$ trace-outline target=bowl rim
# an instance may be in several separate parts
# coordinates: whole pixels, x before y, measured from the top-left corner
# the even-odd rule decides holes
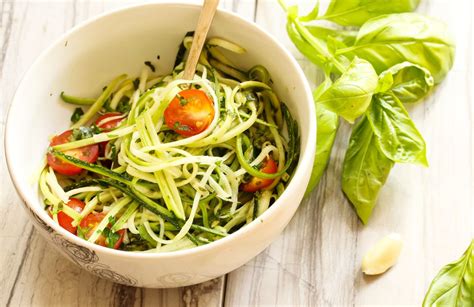
[[[316,115],[309,83],[303,71],[292,54],[271,34],[257,24],[240,16],[236,13],[222,8],[218,8],[218,14],[223,14],[234,22],[246,24],[251,27],[255,28],[259,35],[264,36],[279,48],[288,62],[295,69],[298,82],[302,84],[309,111],[307,115],[309,117],[307,133],[307,142],[305,148],[300,148],[300,155],[297,167],[292,179],[285,190],[272,206],[265,211],[261,216],[232,234],[207,244],[187,249],[162,253],[155,253],[137,252],[117,250],[101,246],[82,239],[69,232],[47,217],[46,212],[29,203],[40,202],[37,199],[33,200],[28,197],[26,191],[27,189],[20,184],[10,159],[10,151],[13,135],[9,132],[11,123],[10,113],[18,95],[18,90],[27,77],[48,53],[58,45],[62,44],[71,35],[105,17],[148,6],[182,6],[195,8],[201,5],[180,0],[167,0],[156,3],[145,3],[128,5],[101,13],[82,22],[65,32],[44,50],[40,54],[22,76],[9,106],[6,118],[4,137],[4,146],[7,168],[17,193],[28,208],[38,215],[43,222],[66,239],[80,246],[112,256],[125,257],[140,259],[156,259],[184,257],[216,249],[251,232],[259,225],[280,210],[285,201],[291,201],[290,197],[291,191],[296,187],[307,168],[312,169],[316,144]]]

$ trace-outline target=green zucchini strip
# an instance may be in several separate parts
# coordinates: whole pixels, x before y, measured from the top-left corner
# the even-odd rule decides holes
[[[91,105],[95,103],[96,99],[86,98],[78,97],[65,94],[63,90],[60,95],[61,99],[65,102],[70,104],[81,105]]]

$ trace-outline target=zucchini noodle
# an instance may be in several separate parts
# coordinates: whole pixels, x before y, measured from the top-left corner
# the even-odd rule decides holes
[[[47,155],[48,165],[44,166],[38,181],[45,207],[55,222],[85,240],[111,248],[137,252],[161,253],[190,248],[215,241],[238,230],[265,212],[281,194],[290,180],[299,158],[299,129],[286,106],[272,89],[272,80],[265,67],[257,65],[245,72],[226,56],[231,53],[244,54],[246,49],[221,38],[209,38],[203,51],[193,80],[182,80],[184,65],[192,40],[193,33],[187,33],[180,46],[172,73],[155,76],[153,64],[148,61],[138,77],[119,76],[112,80],[95,99],[78,97],[61,93],[61,98],[67,103],[88,108],[79,120],[71,126],[67,142],[51,142]],[[187,127],[177,122],[171,127],[167,113],[175,100],[183,107],[189,102],[180,95],[188,89],[203,93],[209,100],[209,112],[213,111],[212,116],[202,130],[192,134],[185,134]],[[57,164],[78,169],[74,174],[66,174],[57,169]],[[72,198],[84,205],[80,208],[69,207]],[[94,153],[100,150],[98,159],[88,160]],[[194,112],[200,114],[200,108]]]

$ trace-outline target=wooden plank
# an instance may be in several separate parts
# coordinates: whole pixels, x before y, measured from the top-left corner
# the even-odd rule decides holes
[[[328,169],[316,191],[302,203],[296,215],[280,237],[259,256],[228,276],[225,302],[227,306],[244,305],[303,305],[326,306],[369,305],[419,305],[431,280],[442,265],[459,257],[474,235],[472,215],[473,188],[472,89],[472,30],[469,26],[472,19],[472,2],[465,0],[457,1],[455,6],[450,0],[422,1],[419,11],[445,20],[456,37],[458,45],[455,66],[446,80],[423,104],[418,104],[410,108],[411,115],[427,141],[430,168],[424,169],[416,166],[396,165],[383,191],[371,221],[367,226],[361,225],[340,190],[341,167],[351,127],[344,123],[339,132]],[[360,273],[360,262],[366,250],[380,237],[393,231],[401,234],[406,242],[399,263],[382,277],[366,278]],[[321,79],[320,75],[296,50],[285,33],[284,16],[276,3],[272,1],[258,1],[257,22],[287,46],[299,61],[313,86]],[[308,0],[302,10],[308,10]]]
[[[225,302],[227,306],[257,304],[317,305],[420,304],[427,285],[441,265],[458,257],[473,234],[471,217],[465,212],[472,210],[473,171],[472,164],[473,143],[472,134],[472,92],[469,88],[472,82],[472,32],[468,26],[472,16],[472,3],[468,0],[458,0],[455,7],[450,0],[423,1],[419,10],[446,20],[457,37],[458,48],[456,65],[448,78],[424,104],[414,106],[410,111],[428,144],[431,165],[428,170],[410,166],[396,166],[385,188],[371,222],[367,227],[361,227],[340,191],[340,168],[347,143],[349,126],[343,125],[335,146],[330,166],[317,191],[304,201],[294,219],[281,237],[259,257],[231,274],[227,282]],[[0,204],[0,265],[3,269],[0,274],[0,305],[115,305],[212,306],[219,305],[223,294],[224,278],[184,289],[158,290],[133,288],[116,285],[96,278],[70,264],[47,245],[32,229],[18,205],[18,199],[6,175],[3,148],[0,152],[1,177]],[[21,76],[41,50],[67,29],[90,16],[125,4],[114,1],[32,3],[3,1],[1,5],[0,26],[0,101],[10,101]],[[259,0],[258,15],[254,10],[254,1],[224,1],[223,7],[237,11],[250,20],[257,14],[257,21],[288,46],[296,56],[312,84],[317,84],[321,78],[320,73],[293,48],[284,31],[283,15],[275,2]],[[380,236],[391,231],[398,231],[405,239],[405,247],[399,264],[381,278],[364,278],[359,271],[360,260],[365,250]],[[2,139],[7,104],[0,104],[0,134]]]
[[[161,290],[127,287],[102,280],[84,271],[70,263],[47,244],[32,227],[19,205],[19,200],[8,176],[2,147],[0,151],[1,178],[0,203],[0,246],[0,268],[0,305],[33,305],[94,306],[98,305],[129,306],[220,306],[222,301],[225,278],[222,277],[199,285],[183,288]],[[11,100],[22,75],[37,56],[56,38],[76,24],[90,17],[111,9],[138,3],[137,1],[71,1],[53,2],[23,1],[19,2],[1,1],[0,28],[0,99],[4,102]],[[247,18],[253,18],[253,1],[223,0],[220,7],[237,12]],[[0,142],[3,143],[4,121],[9,103],[3,103],[0,106]]]
[[[0,239],[2,247],[0,251],[0,264],[2,268],[0,276],[0,305],[6,305],[11,298],[11,294],[14,288],[22,282],[18,277],[18,273],[27,259],[25,255],[31,242],[32,226],[27,222],[25,214],[18,204],[19,200],[14,191],[7,173],[3,149],[0,150],[1,178],[0,197],[1,201],[0,208]],[[7,107],[21,76],[36,55],[37,48],[47,47],[41,42],[35,41],[34,37],[24,31],[19,25],[24,23],[27,17],[26,7],[24,3],[15,4],[9,1],[1,3],[1,20],[0,25],[1,29],[0,86],[0,95],[2,103],[0,105],[1,124],[0,129],[0,139],[3,144],[4,124]],[[36,43],[37,47],[23,50],[21,63],[16,56],[21,48],[26,46],[22,45],[26,39],[31,40],[32,46]],[[43,37],[47,40],[55,35],[47,31]],[[41,31],[40,24],[37,31]]]

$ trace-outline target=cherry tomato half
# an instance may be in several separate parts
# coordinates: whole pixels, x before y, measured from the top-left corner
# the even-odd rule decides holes
[[[84,218],[80,223],[80,228],[86,231],[85,235],[85,239],[90,238],[94,232],[98,224],[103,220],[106,215],[105,213],[91,213]],[[126,229],[122,229],[117,231],[118,237],[113,246],[113,249],[118,249],[122,243],[124,238],[125,233]],[[100,235],[95,243],[102,246],[106,247],[110,247],[109,239],[102,235]]]
[[[169,104],[164,113],[165,122],[168,127],[177,133],[184,136],[192,136],[200,133],[206,129],[211,123],[214,117],[214,108],[213,103],[206,93],[200,90],[194,89],[188,89],[180,92]]]
[[[116,112],[110,112],[102,115],[95,121],[95,125],[102,131],[104,132],[108,132],[113,130],[119,126],[120,124],[125,118],[122,113]],[[105,155],[105,150],[108,143],[108,141],[98,143],[99,147],[99,153],[100,157]]]
[[[77,226],[72,226],[73,219],[68,215],[62,211],[59,211],[58,214],[57,213],[59,225],[68,231],[74,234],[78,233],[77,232]],[[83,209],[85,205],[81,200],[75,198],[71,198],[67,204],[65,204],[77,212],[80,213]]]
[[[65,151],[64,154],[71,156],[88,163],[93,163],[98,159],[99,149],[97,144],[92,145],[86,146]],[[50,153],[47,153],[47,160],[49,166],[50,166],[57,172],[64,175],[76,175],[82,172],[82,168],[76,166],[61,160]],[[72,130],[67,130],[61,134],[54,137],[50,143],[50,147],[66,143],[73,141]]]
[[[116,112],[110,112],[104,114],[97,118],[96,122],[95,120],[95,125],[103,131],[106,132],[113,130],[122,122],[125,118],[122,113]]]
[[[241,189],[246,192],[250,192],[252,193],[267,187],[271,185],[273,183],[274,179],[267,179],[255,177],[251,177],[253,178],[248,182],[241,185]],[[267,158],[265,163],[264,165],[260,170],[261,172],[269,174],[273,174],[277,172],[277,163],[271,158]]]

